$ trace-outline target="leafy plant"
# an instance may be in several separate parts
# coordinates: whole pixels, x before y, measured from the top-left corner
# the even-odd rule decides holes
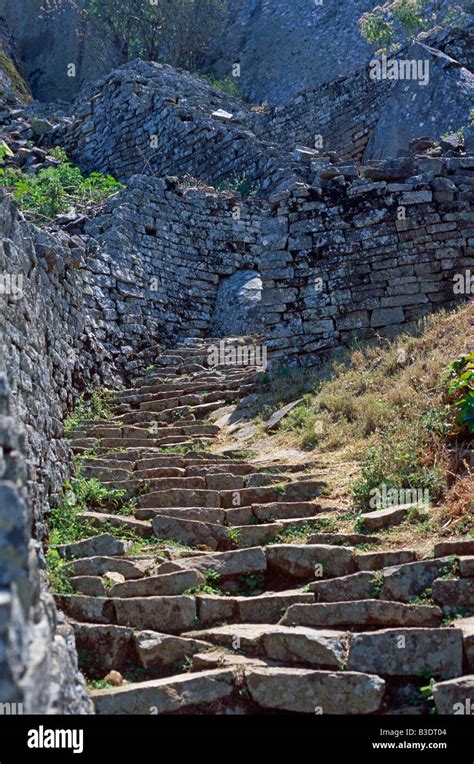
[[[228,15],[228,0],[129,0],[125,3],[118,3],[114,0],[44,0],[44,9],[47,14],[60,15],[68,5],[72,7],[95,33],[98,39],[104,42],[105,51],[110,54],[111,47],[120,63],[139,58],[149,61],[165,61],[171,65],[183,67],[193,71],[202,63],[211,42],[220,28],[225,25]]]
[[[448,403],[448,411],[451,421],[451,434],[457,435],[466,431],[473,435],[474,431],[474,351],[460,356],[449,365],[443,380],[447,386],[446,395]]]
[[[425,0],[392,0],[391,2],[387,2],[382,6],[377,6],[374,11],[363,14],[359,21],[359,26],[361,34],[369,44],[385,50],[394,44],[415,38],[416,34],[426,27],[429,20],[422,15],[425,5]]]
[[[58,594],[72,594],[74,590],[73,585],[69,576],[65,569],[66,561],[61,558],[58,552],[55,548],[50,548],[46,556],[46,571],[51,590]]]
[[[81,394],[77,405],[73,412],[65,422],[65,432],[78,428],[82,420],[94,420],[111,419],[114,415],[110,405],[112,398],[112,392],[104,390],[95,390],[92,394],[89,400],[85,400],[84,394]]]
[[[370,505],[370,501],[374,490],[379,490],[381,485],[386,484],[386,489],[428,491],[431,501],[435,502],[441,498],[446,488],[446,477],[442,471],[435,466],[425,466],[420,457],[421,444],[407,442],[406,438],[401,436],[392,428],[386,428],[378,442],[368,450],[362,464],[359,477],[352,484],[352,496],[354,505],[357,510],[366,510]],[[390,453],[390,460],[386,457]]]
[[[375,599],[379,598],[383,587],[385,582],[385,579],[383,571],[377,571],[374,576],[369,583],[371,587],[370,592],[370,596]]]
[[[37,173],[25,173],[22,169],[0,167],[0,185],[9,188],[20,207],[34,222],[43,223],[49,221],[61,214],[67,213],[76,207],[101,202],[124,187],[110,175],[105,176],[96,172],[85,178],[80,169],[72,165],[63,150],[56,150],[56,157],[62,161],[58,167],[43,168]]]
[[[227,531],[227,536],[229,540],[234,546],[238,546],[238,545],[240,538],[240,531],[234,528],[228,528]]]
[[[224,180],[217,184],[216,185],[216,189],[220,191],[233,191],[239,193],[244,198],[257,197],[261,191],[261,187],[245,174],[239,176],[235,175]]]

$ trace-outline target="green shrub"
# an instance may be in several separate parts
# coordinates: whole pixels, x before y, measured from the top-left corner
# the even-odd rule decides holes
[[[396,428],[392,427],[386,429],[376,444],[369,448],[363,460],[359,476],[352,484],[352,496],[355,509],[360,511],[370,509],[370,500],[375,490],[379,490],[383,484],[389,489],[404,490],[412,489],[429,492],[430,501],[436,502],[442,497],[447,487],[446,476],[443,470],[434,466],[424,466],[420,454],[421,443],[416,441],[421,437],[420,433],[397,435]]]
[[[124,187],[111,176],[93,173],[85,178],[80,169],[72,165],[63,150],[55,149],[55,156],[62,162],[59,166],[42,169],[37,173],[25,173],[22,169],[0,167],[0,185],[9,188],[20,207],[34,221],[40,223],[49,221],[78,207],[103,201]]]
[[[366,39],[368,43],[379,48],[386,50],[395,43],[399,43],[413,38],[428,25],[428,19],[423,16],[425,0],[394,0],[376,8],[371,12],[364,13],[359,22],[359,26],[362,37]]]
[[[239,193],[244,198],[256,197],[260,194],[261,188],[260,184],[253,181],[244,173],[242,176],[235,175],[224,180],[216,184],[216,190],[223,191],[231,191]]]
[[[448,404],[449,428],[455,434],[465,431],[474,434],[474,352],[460,356],[449,365],[443,380],[447,386],[446,395]]]

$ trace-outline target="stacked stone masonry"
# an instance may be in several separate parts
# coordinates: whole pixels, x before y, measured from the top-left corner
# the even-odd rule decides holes
[[[7,369],[0,382],[0,514],[10,528],[0,549],[0,590],[5,644],[12,644],[19,629],[25,635],[16,655],[8,651],[3,665],[8,679],[0,699],[23,698],[31,711],[86,712],[87,701],[76,665],[72,633],[46,593],[42,545],[47,537],[47,518],[71,472],[71,450],[64,436],[64,421],[82,392],[101,386],[120,388],[180,337],[207,337],[216,330],[215,310],[223,283],[244,271],[260,274],[263,291],[259,317],[254,328],[272,351],[273,363],[319,364],[322,356],[348,343],[354,335],[364,339],[400,331],[437,308],[456,305],[453,277],[474,267],[471,202],[474,158],[461,152],[427,156],[413,147],[396,160],[359,165],[353,158],[360,155],[371,127],[358,138],[357,114],[337,141],[354,147],[341,159],[334,153],[295,146],[296,142],[308,143],[314,124],[304,133],[287,134],[284,115],[270,143],[264,136],[265,118],[183,72],[138,62],[111,74],[75,106],[70,117],[62,119],[52,138],[65,144],[84,169],[111,172],[128,183],[92,221],[69,221],[41,230],[23,221],[14,204],[2,195],[0,202],[0,273],[22,276],[18,294],[0,294],[1,369]],[[36,655],[49,655],[48,670],[39,676]],[[235,186],[227,191],[211,189],[210,184]],[[247,183],[244,200],[234,187]]]

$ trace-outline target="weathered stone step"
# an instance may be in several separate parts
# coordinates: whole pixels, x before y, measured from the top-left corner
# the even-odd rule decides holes
[[[359,553],[354,557],[354,562],[357,570],[362,571],[369,571],[378,570],[392,566],[398,566],[407,563],[411,563],[415,561],[417,556],[415,550],[403,549],[393,551],[387,551]]]
[[[435,545],[434,550],[434,557],[443,557],[455,555],[456,556],[470,556],[474,555],[474,539],[452,539],[454,540],[440,542]]]
[[[308,544],[323,544],[339,546],[355,546],[364,544],[380,544],[381,542],[380,538],[376,536],[369,536],[364,534],[352,533],[316,533],[308,537]]]
[[[322,580],[310,583],[307,588],[314,593],[316,602],[324,602],[328,603],[369,599],[376,596],[375,588],[377,583],[372,572],[359,572],[326,580]]]
[[[103,512],[94,512],[88,511],[78,513],[77,517],[91,525],[95,528],[106,528],[111,526],[123,531],[130,531],[142,538],[149,538],[153,537],[153,529],[149,523],[125,516],[110,514]]]
[[[113,556],[124,555],[131,543],[117,539],[111,533],[105,533],[90,538],[67,544],[57,545],[56,550],[61,557],[69,560],[74,558],[93,557],[99,555]]]
[[[129,479],[122,481],[105,481],[104,484],[110,490],[115,489],[124,491],[127,497],[133,496],[139,493],[142,498],[157,491],[167,490],[175,488],[190,490],[195,489],[206,490],[206,479],[198,477],[186,477],[186,476],[155,478],[147,480],[134,478],[134,472]]]
[[[244,669],[246,686],[253,701],[262,707],[275,710],[314,714],[367,714],[374,713],[380,709],[385,691],[385,681],[378,676],[354,672],[329,672],[302,668],[264,667],[253,666]]]
[[[262,595],[245,597],[246,596],[225,596],[200,594],[196,595],[197,618],[203,626],[217,624],[225,622],[248,623],[262,623],[275,624],[281,619],[283,612],[295,604],[314,602],[313,594],[304,592],[300,588],[279,592],[268,592]]]
[[[249,393],[255,387],[255,382],[249,383],[245,380],[235,380],[229,383],[221,381],[205,381],[199,382],[195,381],[187,382],[177,377],[176,382],[160,383],[139,388],[139,391],[133,390],[128,391],[117,396],[116,400],[120,402],[119,406],[125,404],[136,406],[141,403],[153,400],[163,400],[179,398],[185,395],[202,395],[219,392],[233,393],[236,397],[241,397]]]
[[[108,592],[108,597],[142,597],[166,595],[178,595],[188,590],[205,584],[205,578],[203,574],[195,570],[187,570],[161,575],[151,575],[143,578],[127,581],[123,583],[118,583],[111,587]]]
[[[157,537],[171,539],[179,543],[190,546],[204,545],[211,550],[221,550],[231,548],[233,545],[227,528],[222,525],[212,523],[186,519],[181,519],[162,514],[154,517],[152,521],[152,527],[153,531]]]
[[[189,507],[220,507],[220,495],[218,491],[212,491],[205,489],[198,489],[170,488],[172,489],[151,492],[139,497],[138,501],[140,508],[156,508]]]
[[[381,626],[438,626],[442,618],[442,612],[439,607],[422,605],[409,605],[396,602],[382,601],[374,599],[346,602],[307,604],[299,604],[291,606],[281,622],[286,625],[302,625],[316,627],[327,627],[344,626],[349,627],[370,626],[374,627]]]
[[[451,678],[462,674],[463,649],[462,630],[449,628],[397,628],[352,635],[348,656],[347,669],[379,674],[383,676],[418,676],[427,672],[432,676]]]
[[[354,568],[353,555],[353,549],[349,547],[336,547],[328,545],[275,544],[266,548],[266,555],[268,568],[285,576],[289,576],[294,579],[305,580],[314,579],[315,575],[322,578],[329,578],[343,576],[353,572]]]
[[[135,511],[134,516],[140,520],[153,520],[156,516],[174,518],[180,520],[188,520],[214,524],[223,526],[226,525],[226,511],[215,507],[176,507],[172,508],[157,509],[155,508],[143,508]]]
[[[75,560],[65,565],[65,571],[72,576],[103,576],[104,574],[114,572],[123,575],[125,579],[137,579],[142,578],[150,572],[153,568],[155,563],[149,560],[131,560],[120,557],[98,556],[92,556]]]
[[[451,579],[437,579],[433,582],[432,591],[433,600],[443,608],[447,608],[451,610],[465,608],[470,609],[472,614],[474,614],[474,578],[453,578]]]
[[[125,438],[97,440],[93,438],[88,438],[71,441],[71,450],[75,453],[79,454],[92,449],[98,454],[107,453],[115,449],[124,449],[127,451],[134,449],[145,449],[149,450],[170,447],[178,447],[191,449],[197,445],[202,447],[211,442],[211,438],[201,436],[198,438],[186,439],[186,435],[166,438],[153,438],[141,439],[137,438],[125,439]]]
[[[133,473],[129,470],[118,468],[112,468],[96,466],[82,465],[80,469],[80,476],[89,479],[96,479],[101,482],[124,481]]]
[[[453,565],[453,558],[445,557],[424,560],[387,568],[383,572],[383,585],[380,592],[381,599],[396,600],[402,602],[409,602],[417,597],[424,595],[430,590],[435,580],[441,575],[450,571]]]
[[[234,671],[227,669],[218,669],[151,681],[91,692],[90,696],[94,704],[96,714],[104,715],[119,714],[165,714],[189,709],[195,712],[197,708],[228,699],[234,693],[235,677]]]
[[[197,614],[195,597],[186,595],[167,595],[140,597],[120,598],[101,597],[78,595],[56,595],[57,604],[69,617],[79,622],[109,624],[126,626],[136,629],[158,629],[163,632],[171,634],[179,634],[184,631],[188,631],[195,625]]]
[[[248,525],[256,521],[263,523],[289,519],[293,519],[312,518],[321,511],[323,511],[320,504],[309,502],[271,502],[267,504],[253,504],[248,506],[233,508],[226,510],[226,519],[228,524],[232,526]]]
[[[435,683],[433,687],[433,696],[437,713],[441,715],[468,715],[472,714],[472,708],[474,704],[474,674],[468,675],[446,681]]]
[[[133,630],[126,627],[114,625],[80,623],[72,621],[77,650],[79,651],[79,660],[81,669],[81,654],[87,653],[88,662],[96,672],[104,676],[111,670],[123,671],[133,645]]]
[[[192,638],[188,638],[165,634],[155,631],[141,631],[133,633],[133,643],[138,662],[145,669],[173,670],[178,662],[202,652],[207,651],[212,647],[211,643]]]
[[[359,516],[364,525],[367,530],[371,531],[392,526],[399,525],[407,519],[411,510],[413,510],[413,504],[406,505],[377,510],[368,513],[364,513]],[[421,508],[417,508],[417,516],[423,518],[428,516],[428,512]]]
[[[303,627],[291,627],[279,625],[241,623],[223,626],[189,633],[187,636],[230,649],[238,650],[252,656],[261,656],[287,663],[300,663],[325,668],[341,669],[347,656],[349,635],[341,631],[319,630]]]
[[[215,571],[223,579],[250,573],[264,573],[267,568],[266,556],[261,548],[257,547],[248,549],[202,555],[163,563],[157,568],[157,574],[192,568],[205,573],[209,570]]]

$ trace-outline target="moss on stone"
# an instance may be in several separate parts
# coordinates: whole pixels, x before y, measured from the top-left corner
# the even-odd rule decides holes
[[[0,42],[0,71],[3,72],[10,82],[16,94],[23,100],[29,102],[32,100],[31,94],[27,83],[16,67],[14,63],[6,54]]]

